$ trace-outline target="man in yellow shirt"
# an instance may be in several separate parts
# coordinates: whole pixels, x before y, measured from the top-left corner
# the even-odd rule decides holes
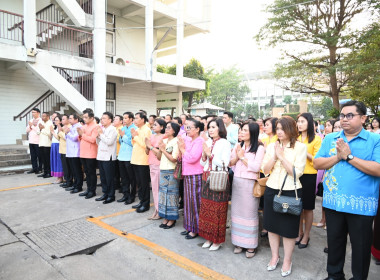
[[[51,173],[50,162],[50,153],[52,140],[51,127],[53,127],[53,123],[50,119],[50,114],[47,112],[43,112],[42,117],[42,122],[38,123],[39,129],[40,130],[36,133],[39,134],[39,143],[40,155],[42,159],[44,171],[43,174],[37,176],[39,177],[48,178],[52,177]]]
[[[146,124],[148,120],[147,116],[142,112],[136,112],[135,117],[134,123],[138,128],[136,131],[133,127],[131,130],[133,150],[132,151],[131,163],[136,177],[136,181],[138,186],[138,195],[140,200],[139,204],[133,206],[132,208],[137,209],[136,212],[141,213],[149,210],[150,204],[150,192],[149,183],[150,173],[149,169],[148,156],[145,151],[146,147],[145,142],[145,138],[150,139],[151,134],[151,130]]]

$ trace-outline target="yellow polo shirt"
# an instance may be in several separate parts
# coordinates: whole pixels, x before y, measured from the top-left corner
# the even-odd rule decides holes
[[[143,126],[137,129],[138,133],[139,134],[132,139],[133,150],[132,148],[131,164],[140,165],[149,165],[148,160],[148,156],[145,151],[146,146],[145,143],[145,138],[146,138],[150,139],[151,133],[151,131],[149,127],[145,125],[143,125]]]
[[[301,134],[298,138],[298,141],[305,144],[307,147],[307,153],[311,154],[313,158],[315,157],[322,144],[322,140],[320,136],[316,135],[315,136],[314,140],[310,143],[308,143],[308,138],[306,138],[303,142]],[[313,164],[313,160],[312,160],[307,159],[306,162],[305,171],[304,169],[304,174],[317,174],[317,170],[314,168]]]

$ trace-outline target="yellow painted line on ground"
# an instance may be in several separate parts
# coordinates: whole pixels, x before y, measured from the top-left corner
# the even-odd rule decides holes
[[[120,212],[117,212],[112,214],[96,217],[96,219],[100,220],[108,218],[115,217],[120,215],[127,214],[133,212],[134,212],[137,210],[132,208],[132,209],[125,210]],[[150,204],[150,208],[151,207],[155,204],[151,203],[153,204]]]
[[[13,190],[20,189],[28,188],[33,187],[41,186],[50,185],[54,183],[43,183],[41,184],[37,184],[33,185],[23,186],[11,188],[5,189],[1,189],[0,192]]]
[[[87,220],[111,232],[112,233],[124,238],[143,248],[148,250],[160,257],[171,263],[184,269],[204,279],[234,279],[210,269],[207,267],[193,261],[165,248],[146,239],[138,236],[131,233],[126,233],[115,228],[111,226],[97,218],[88,218]]]

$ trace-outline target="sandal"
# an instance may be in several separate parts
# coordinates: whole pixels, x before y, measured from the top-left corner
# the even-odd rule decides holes
[[[240,254],[243,250],[241,247],[237,246],[235,246],[233,253],[236,254]]]
[[[246,254],[246,258],[252,258],[254,257],[256,253],[256,249],[251,250],[253,249],[247,249]]]

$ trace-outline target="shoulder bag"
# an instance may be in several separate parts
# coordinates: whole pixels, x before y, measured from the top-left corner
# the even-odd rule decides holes
[[[253,191],[253,196],[259,198],[263,196],[266,188],[266,184],[269,178],[270,177],[259,178],[260,177],[260,173],[258,173],[258,178],[255,182],[254,184]]]
[[[218,171],[218,167],[217,166],[215,171],[210,170],[209,178],[209,184],[210,190],[218,192],[221,192],[226,191],[227,187],[228,177],[229,174],[227,168],[225,167],[224,160],[223,162],[223,167],[221,171]]]
[[[294,184],[296,197],[293,197],[281,195],[282,193],[283,188],[285,184],[288,174],[285,177],[284,181],[280,190],[278,194],[274,196],[273,203],[273,209],[275,212],[294,215],[298,216],[301,214],[302,208],[302,203],[301,198],[298,197],[298,195],[296,185],[296,174],[295,169],[293,166],[293,170]]]

